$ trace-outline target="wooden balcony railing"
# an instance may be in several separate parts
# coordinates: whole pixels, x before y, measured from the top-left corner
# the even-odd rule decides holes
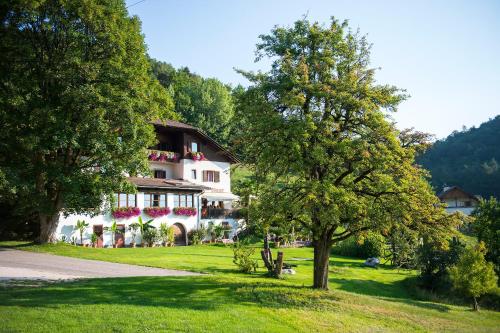
[[[226,209],[220,208],[206,207],[202,207],[201,210],[201,218],[204,219],[213,219],[234,218],[239,218],[241,214],[239,213],[240,209]]]

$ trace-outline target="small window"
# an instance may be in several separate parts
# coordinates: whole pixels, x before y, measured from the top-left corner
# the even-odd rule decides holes
[[[195,180],[197,179],[197,171],[194,169],[192,169],[191,172],[191,178]]]
[[[196,142],[191,142],[191,152],[198,152],[198,143]]]
[[[144,196],[144,206],[147,207],[166,207],[167,200],[166,199],[166,194],[156,193],[145,193]]]
[[[132,207],[136,207],[136,196],[135,194],[117,193],[116,193],[114,197],[114,206],[120,208]]]
[[[174,207],[194,207],[194,196],[191,194],[175,194],[174,197]]]
[[[154,178],[158,178],[165,179],[166,177],[166,171],[164,170],[154,170]]]
[[[203,170],[203,181],[206,182],[216,182],[216,183],[220,182],[220,172],[218,171],[205,170],[204,172]]]

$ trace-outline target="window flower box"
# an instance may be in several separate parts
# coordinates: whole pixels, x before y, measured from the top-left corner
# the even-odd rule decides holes
[[[191,152],[190,155],[192,160],[197,161],[205,160],[204,154],[201,152]]]
[[[143,211],[144,213],[149,216],[155,218],[167,215],[170,213],[170,208],[168,207],[147,207],[143,209]]]
[[[190,216],[194,216],[198,213],[197,212],[196,208],[192,207],[177,207],[173,209],[175,215]]]
[[[148,158],[150,161],[167,162],[177,162],[179,159],[179,154],[169,151],[150,151]]]
[[[137,207],[123,207],[119,208],[114,208],[112,211],[112,216],[117,219],[124,219],[139,216],[141,212],[139,208]]]

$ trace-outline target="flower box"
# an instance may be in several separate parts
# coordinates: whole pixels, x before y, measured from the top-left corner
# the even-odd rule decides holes
[[[173,209],[175,215],[190,216],[194,216],[198,213],[197,212],[196,208],[192,207],[177,207]]]
[[[134,216],[139,216],[141,212],[139,208],[137,207],[125,207],[121,208],[114,208],[112,211],[112,215],[113,217],[118,219],[136,217]]]
[[[143,209],[143,211],[144,213],[149,216],[155,218],[167,215],[170,213],[170,208],[166,207],[147,207]]]
[[[192,160],[197,161],[205,160],[204,154],[201,152],[191,152],[190,155]]]
[[[165,162],[177,162],[179,159],[179,154],[169,151],[150,151],[148,158],[150,161]]]

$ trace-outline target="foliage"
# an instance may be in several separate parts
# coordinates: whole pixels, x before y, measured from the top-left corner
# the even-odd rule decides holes
[[[145,207],[143,210],[145,214],[151,217],[155,218],[167,215],[170,213],[170,208],[168,207]]]
[[[175,215],[188,216],[195,216],[197,213],[197,209],[193,207],[175,207],[173,210],[173,211]]]
[[[0,122],[2,126],[0,133],[0,172],[3,194],[5,189],[14,194],[21,210],[25,209],[39,217],[40,229],[39,242],[54,241],[54,234],[63,205],[65,213],[98,213],[104,197],[118,191],[132,190],[132,185],[126,182],[124,174],[149,173],[145,148],[154,144],[155,136],[151,120],[161,118],[174,118],[172,98],[151,75],[138,16],[129,16],[124,1],[87,2],[83,7],[80,0],[57,1],[9,1],[2,5],[0,19]]]
[[[481,200],[479,205],[472,214],[475,218],[475,222],[473,224],[473,228],[474,232],[477,236],[478,240],[484,242],[487,249],[486,256],[485,254],[486,259],[494,264],[498,275],[500,272],[500,201],[498,201],[494,198],[490,198],[489,200]]]
[[[118,208],[113,208],[112,212],[112,216],[115,218],[120,219],[125,219],[137,216],[139,216],[141,212],[139,208],[137,207],[119,207],[121,208],[116,207]]]
[[[430,171],[432,175],[432,184],[437,191],[441,190],[444,186],[456,185],[471,193],[487,197],[493,196],[500,199],[500,165],[500,134],[500,115],[482,124],[477,128],[473,127],[459,132],[455,131],[445,139],[435,142],[431,148],[417,159],[420,164]]]
[[[77,222],[75,226],[75,230],[76,228],[79,232],[80,236],[80,244],[84,245],[83,244],[83,234],[88,227],[89,225],[86,221],[82,220],[77,220]]]
[[[385,242],[384,237],[379,234],[372,232],[367,233],[361,234],[355,237],[352,237],[338,243],[332,248],[332,253],[340,255],[365,259],[371,257],[380,257],[384,254]]]
[[[148,229],[154,229],[154,226],[152,225],[153,219],[151,219],[147,221],[143,221],[142,217],[140,216],[139,215],[137,224],[139,231],[140,229],[141,236],[143,241],[144,239],[144,235]]]
[[[398,226],[394,226],[387,231],[385,237],[387,244],[386,251],[384,254],[384,258],[390,261],[393,266],[401,268],[415,268],[417,259],[417,253],[420,245],[419,242],[420,241],[419,234],[406,228],[399,228]]]
[[[484,250],[484,244],[480,243],[476,248],[468,248],[460,257],[456,265],[449,269],[450,275],[454,288],[468,297],[472,297],[474,301],[473,305],[475,310],[478,310],[477,298],[484,294],[491,292],[497,288],[497,281],[498,279],[495,273],[493,264],[486,261],[482,250]]]
[[[255,272],[258,266],[258,261],[252,258],[255,252],[255,248],[242,245],[240,241],[233,244],[233,263],[238,266],[239,270],[244,273],[248,273]]]
[[[144,243],[148,245],[146,246],[152,247],[155,242],[159,239],[159,236],[157,230],[153,227],[145,230],[142,234],[142,239]]]
[[[228,229],[226,227],[220,224],[213,226],[213,232],[217,240],[221,240],[224,236],[224,232]]]
[[[171,226],[169,226],[165,223],[161,223],[160,226],[159,233],[159,237],[162,241],[165,246],[172,246],[174,245],[175,237],[174,228]]]
[[[95,232],[91,234],[91,238],[90,238],[92,246],[96,246],[97,245],[98,237],[96,233]]]
[[[394,223],[405,223],[417,230],[431,229],[438,234],[448,232],[451,226],[425,178],[426,172],[414,165],[414,157],[420,146],[402,140],[394,126],[387,117],[406,97],[397,87],[375,84],[375,70],[369,67],[370,46],[364,37],[350,30],[346,22],[341,23],[333,19],[327,27],[302,19],[289,28],[275,27],[269,35],[261,36],[261,43],[257,45],[257,60],[266,57],[272,61],[271,71],[264,73],[241,72],[252,84],[244,93],[238,94],[237,118],[245,119],[245,126],[237,139],[247,162],[254,170],[258,185],[256,208],[259,222],[269,225],[276,216],[284,223],[297,223],[311,233],[315,250],[314,288],[328,288],[328,258],[333,244],[366,230],[380,230]]]
[[[205,78],[193,73],[186,67],[177,70],[167,63],[151,59],[151,65],[154,74],[161,84],[170,91],[175,103],[175,110],[182,118],[182,120],[189,124],[200,128],[213,138],[223,145],[228,146],[230,139],[230,134],[233,124],[234,104],[231,93],[230,87],[213,78]]]
[[[115,219],[113,221],[110,227],[104,227],[104,230],[108,231],[111,233],[112,241],[112,245],[115,246],[116,246],[116,234],[119,234],[123,232],[118,228],[118,226]]]
[[[419,281],[421,286],[427,289],[435,291],[445,292],[451,289],[451,282],[449,278],[448,269],[457,263],[465,250],[465,246],[459,242],[455,237],[453,240],[444,243],[436,240],[425,239],[423,243],[419,248],[417,254],[417,267],[420,271],[420,276]]]
[[[193,229],[188,232],[188,235],[189,243],[193,245],[197,245],[201,244],[207,235],[207,229],[203,223],[201,223],[199,227],[197,229]]]

